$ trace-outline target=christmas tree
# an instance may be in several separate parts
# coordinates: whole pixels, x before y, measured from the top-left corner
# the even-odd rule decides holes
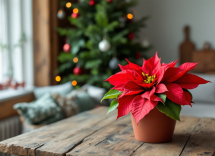
[[[125,59],[126,58],[134,63],[141,64],[142,58],[146,58],[145,53],[150,47],[146,41],[143,43],[139,43],[135,40],[138,38],[138,33],[141,28],[145,27],[145,22],[148,17],[144,17],[139,20],[134,20],[135,16],[135,11],[130,11],[129,8],[137,4],[137,1],[133,0],[80,0],[77,4],[71,4],[70,2],[60,1],[60,4],[66,5],[67,9],[71,9],[71,16],[68,17],[69,22],[71,23],[71,27],[67,28],[58,28],[59,35],[66,36],[66,41],[58,58],[60,64],[58,70],[58,72],[63,79],[57,78],[63,83],[71,80],[74,86],[79,86],[87,83],[92,85],[108,89],[112,88],[108,82],[102,82],[110,76],[119,71],[118,63],[122,65],[128,64]],[[58,11],[58,18],[64,18],[65,13],[62,9]]]

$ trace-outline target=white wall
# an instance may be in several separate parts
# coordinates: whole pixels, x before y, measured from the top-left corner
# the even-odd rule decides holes
[[[150,15],[150,19],[147,23],[147,29],[142,31],[142,39],[145,35],[154,47],[148,54],[151,56],[157,51],[159,52],[159,56],[162,57],[162,62],[170,62],[177,59],[179,55],[178,48],[180,44],[183,40],[183,28],[186,24],[190,25],[191,29],[191,40],[195,43],[197,48],[202,48],[202,46],[205,41],[209,41],[212,45],[213,48],[215,48],[215,0],[139,0],[139,4],[134,8],[137,12],[137,18],[142,17],[140,16]]]

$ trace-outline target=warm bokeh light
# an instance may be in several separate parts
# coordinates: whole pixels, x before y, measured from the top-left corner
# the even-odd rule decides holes
[[[132,14],[128,14],[127,17],[129,19],[133,19],[133,15]]]
[[[55,80],[58,82],[62,81],[61,80],[61,77],[60,76],[56,76]]]
[[[76,8],[74,8],[73,11],[73,13],[78,13],[80,11]]]
[[[61,14],[64,12],[61,10],[59,10],[58,13]]]
[[[66,5],[67,8],[69,8],[73,5],[72,4],[71,2],[67,2]]]
[[[77,63],[78,62],[78,58],[76,56],[73,60],[74,63]]]
[[[73,80],[72,83],[73,86],[76,86],[77,85],[77,81],[75,80]]]

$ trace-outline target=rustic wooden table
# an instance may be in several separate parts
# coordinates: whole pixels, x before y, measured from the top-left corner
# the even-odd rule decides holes
[[[147,155],[152,156],[195,156],[200,155],[215,156],[215,119],[209,118],[201,118],[182,116],[181,118],[181,122],[177,122],[177,124],[173,139],[169,142],[156,144],[144,143],[135,140],[129,115],[116,121],[116,116],[117,112],[114,112],[107,116],[106,115],[108,108],[104,107],[99,107],[99,108],[79,114],[75,116],[56,123],[33,131],[4,141],[0,142],[0,152],[1,152],[19,155],[48,156],[59,156],[63,155],[70,156],[131,156],[143,156]]]

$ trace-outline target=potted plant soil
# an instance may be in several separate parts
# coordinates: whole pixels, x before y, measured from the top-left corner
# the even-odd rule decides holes
[[[173,134],[176,122],[176,120],[180,121],[180,116],[181,106],[188,105],[192,106],[192,96],[188,89],[194,89],[200,84],[205,84],[209,82],[193,74],[187,72],[194,69],[197,63],[184,63],[179,67],[175,67],[177,61],[174,61],[168,64],[161,64],[161,59],[156,55],[147,60],[144,60],[142,67],[128,61],[128,65],[123,66],[119,65],[121,71],[110,77],[104,81],[107,81],[114,86],[110,91],[106,93],[103,99],[114,99],[111,104],[108,113],[118,108],[118,114],[117,119],[130,113],[135,137],[138,140],[143,142],[154,143],[166,142],[172,139]]]

